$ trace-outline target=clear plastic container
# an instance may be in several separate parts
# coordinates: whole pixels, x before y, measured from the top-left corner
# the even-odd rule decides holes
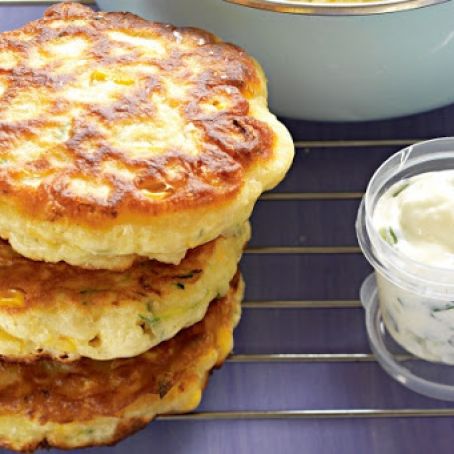
[[[374,274],[371,274],[364,282],[361,288],[361,300],[365,310],[366,327],[371,348],[379,364],[395,379],[404,386],[426,396],[444,400],[454,401],[454,366],[426,361],[410,354],[395,342],[383,322],[378,301],[378,293]]]
[[[418,357],[429,361],[454,365],[454,270],[424,265],[411,259],[381,239],[379,232],[372,225],[372,216],[378,199],[390,186],[401,180],[425,172],[449,169],[454,169],[454,138],[442,138],[413,145],[398,152],[384,162],[371,179],[359,210],[356,226],[359,243],[364,254],[375,270],[377,291],[380,313],[387,331],[404,349]]]

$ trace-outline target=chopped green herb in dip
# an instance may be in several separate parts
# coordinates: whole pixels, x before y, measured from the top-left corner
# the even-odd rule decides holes
[[[402,186],[394,192],[393,191],[392,197],[396,197],[400,194],[407,188],[409,187],[410,183],[407,182],[407,183],[402,184]]]
[[[391,227],[387,227],[389,228],[384,228],[380,229],[379,233],[383,240],[392,245],[397,244],[398,240],[397,236],[394,231]]]
[[[139,314],[139,319],[144,322],[148,324],[151,327],[155,325],[160,321],[159,317],[150,316],[146,316],[142,314]]]

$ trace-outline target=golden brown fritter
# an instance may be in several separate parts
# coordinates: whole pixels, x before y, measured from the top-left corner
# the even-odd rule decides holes
[[[126,269],[138,255],[177,264],[188,249],[209,241],[246,220],[261,192],[274,186],[282,179],[293,158],[293,144],[287,131],[267,109],[265,78],[259,65],[242,50],[204,31],[155,23],[127,13],[101,13],[77,4],[63,3],[48,9],[44,17],[16,31],[0,34],[0,235],[8,240],[18,252],[33,259],[54,262],[63,260],[71,264],[89,268]]]
[[[32,261],[16,254],[6,242],[0,242],[0,358],[31,361],[43,356],[49,356],[66,362],[76,360],[81,356],[102,360],[135,356],[170,338],[180,330],[197,322],[203,318],[210,302],[217,296],[225,295],[229,287],[229,283],[236,271],[245,243],[249,239],[250,229],[248,224],[244,224],[234,235],[217,239],[190,251],[179,265],[170,265],[151,260],[136,262],[128,271],[118,272],[107,270],[86,270],[63,263],[53,264]]]
[[[206,316],[202,321],[182,331],[172,339],[135,358],[109,361],[98,361],[85,359],[69,364],[65,364],[44,360],[31,364],[0,363],[0,445],[17,450],[32,450],[41,445],[69,448],[113,443],[145,425],[158,414],[189,412],[198,406],[210,371],[214,367],[220,366],[232,349],[233,341],[233,330],[239,319],[243,285],[238,274],[232,282],[228,295],[211,303]]]

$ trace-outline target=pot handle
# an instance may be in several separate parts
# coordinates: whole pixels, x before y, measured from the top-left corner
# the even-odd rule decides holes
[[[226,2],[247,7],[281,13],[285,13],[305,15],[330,15],[334,16],[341,15],[364,15],[389,13],[420,8],[450,1],[451,0],[395,0],[384,3],[379,0],[375,1],[354,4],[354,0],[348,2],[328,3],[324,4],[316,1],[313,3],[309,0],[305,1],[297,0],[224,0]]]

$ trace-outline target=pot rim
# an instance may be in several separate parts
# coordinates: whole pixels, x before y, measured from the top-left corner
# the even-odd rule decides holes
[[[334,3],[329,4],[320,0],[307,1],[293,0],[223,0],[229,3],[247,7],[269,11],[271,12],[315,16],[319,15],[326,16],[345,16],[368,15],[392,13],[411,10],[449,2],[451,0],[374,0],[361,3],[353,1]]]

